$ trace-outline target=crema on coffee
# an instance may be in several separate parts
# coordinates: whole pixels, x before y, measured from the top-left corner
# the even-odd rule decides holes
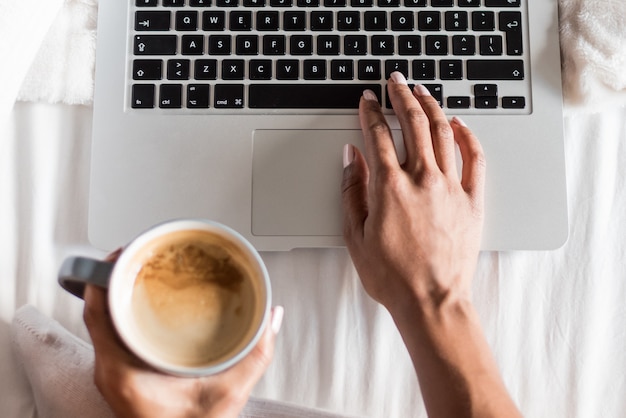
[[[206,366],[217,363],[241,350],[254,335],[263,314],[259,297],[258,280],[254,280],[255,271],[247,264],[239,248],[227,240],[212,233],[200,230],[173,232],[160,237],[147,245],[135,256],[136,278],[131,302],[138,340],[145,349],[162,360],[186,367]]]

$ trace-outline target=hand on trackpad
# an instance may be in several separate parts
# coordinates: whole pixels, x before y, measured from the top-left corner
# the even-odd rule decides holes
[[[272,236],[337,236],[342,234],[341,188],[342,170],[342,152],[344,144],[350,143],[362,149],[362,134],[360,130],[257,130],[254,134],[253,142],[252,199],[252,231],[253,235]],[[402,135],[399,131],[394,133],[394,137]]]

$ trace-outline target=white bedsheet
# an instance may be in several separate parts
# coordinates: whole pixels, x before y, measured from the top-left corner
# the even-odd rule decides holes
[[[565,119],[570,224],[570,241],[560,250],[549,252],[482,253],[474,285],[474,299],[505,380],[516,402],[527,417],[626,417],[626,243],[626,109],[613,106],[596,114],[571,112]],[[34,416],[32,396],[10,353],[8,328],[15,309],[29,302],[82,338],[88,338],[81,319],[82,302],[63,292],[56,283],[56,272],[62,259],[69,254],[103,255],[88,245],[86,230],[91,107],[18,102],[6,126],[0,122],[0,417],[18,418]],[[271,275],[276,303],[285,306],[285,318],[273,364],[255,390],[255,395],[361,416],[398,418],[426,416],[412,366],[390,316],[364,294],[345,249],[326,249],[263,254]],[[601,96],[594,96],[594,106],[601,102]]]
[[[626,417],[626,305],[626,109],[612,109],[596,115],[566,117],[565,122],[571,237],[562,249],[550,252],[481,253],[474,289],[474,298],[488,337],[510,391],[527,417]],[[275,361],[255,391],[255,395],[369,417],[420,417],[425,415],[410,361],[389,315],[365,296],[345,249],[327,249],[262,254],[271,274],[276,303],[286,306],[285,324],[278,342]],[[60,260],[69,253],[101,255],[89,246],[86,237],[86,215],[90,112],[88,107],[20,103],[14,110],[10,127],[2,133],[0,159],[0,251],[0,404],[5,417],[27,417],[29,413],[17,412],[26,401],[28,412],[28,395],[15,372],[8,351],[7,328],[15,308],[29,302],[82,337],[87,337],[81,320],[81,303],[58,288],[55,276]]]

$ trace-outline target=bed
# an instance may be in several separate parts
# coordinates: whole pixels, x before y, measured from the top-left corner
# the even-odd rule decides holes
[[[473,288],[475,304],[508,389],[526,417],[626,417],[626,179],[626,7],[623,0],[597,0],[593,12],[584,1],[560,0],[566,114],[564,118],[570,229],[570,240],[560,249],[547,252],[481,252]],[[88,244],[86,228],[91,116],[92,51],[97,1],[91,0],[42,1],[53,15],[39,16],[45,24],[39,39],[31,40],[31,56],[23,44],[12,69],[3,62],[0,77],[3,93],[0,116],[0,416],[12,418],[62,416],[59,409],[45,407],[54,401],[54,383],[60,379],[74,380],[70,366],[79,364],[83,374],[70,383],[78,396],[90,385],[88,336],[82,322],[82,302],[59,289],[55,276],[62,259],[69,254],[105,255]],[[255,398],[279,401],[351,416],[404,418],[426,416],[413,368],[389,314],[365,295],[345,249],[311,249],[262,254],[271,276],[276,303],[285,306],[285,317],[272,365],[254,391]],[[44,327],[43,336],[68,331],[70,344],[79,347],[60,361],[47,360],[48,350],[16,344],[16,327]],[[79,49],[83,73],[67,75],[66,64]],[[101,416],[96,408],[86,413],[71,413],[65,416]],[[0,0],[0,15],[11,8],[9,0]],[[43,341],[58,348],[63,339]],[[17,311],[23,322],[13,321]]]

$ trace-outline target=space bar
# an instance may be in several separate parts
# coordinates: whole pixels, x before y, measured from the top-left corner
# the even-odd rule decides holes
[[[329,83],[327,84],[249,84],[249,97],[248,102],[250,108],[273,109],[358,109],[360,98],[364,89],[373,90],[380,99],[381,95],[381,84],[337,84]]]

